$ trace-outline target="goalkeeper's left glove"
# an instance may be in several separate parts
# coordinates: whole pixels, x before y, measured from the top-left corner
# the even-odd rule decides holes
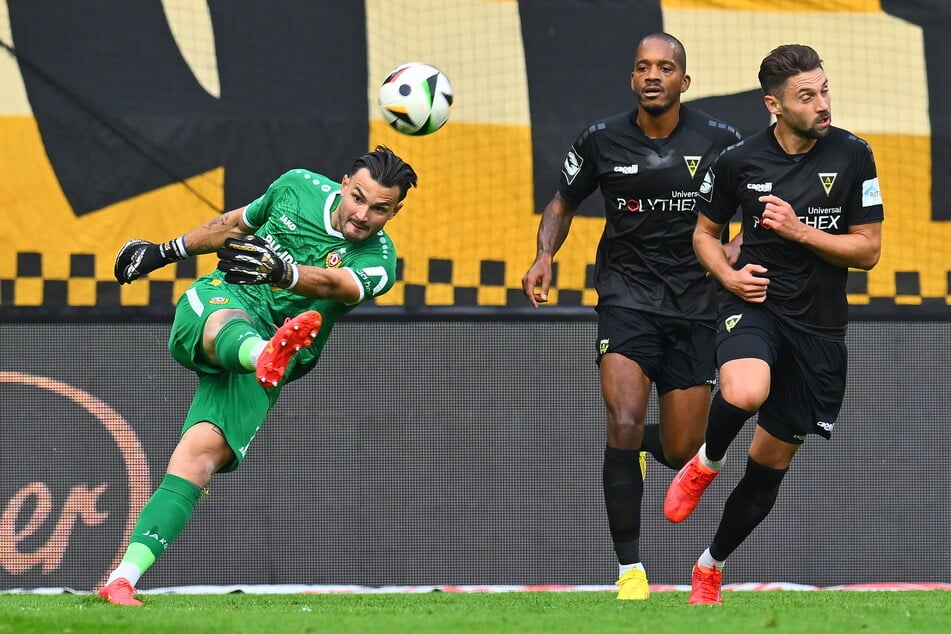
[[[269,284],[282,288],[292,289],[298,281],[298,268],[296,264],[286,262],[280,258],[264,239],[256,234],[239,238],[228,238],[217,252],[219,259],[217,268],[225,273],[225,282],[244,285]]]
[[[168,264],[182,260],[189,257],[183,237],[160,244],[156,244],[145,240],[136,239],[126,242],[120,249],[117,255],[114,267],[114,274],[119,284],[127,284],[151,272]]]

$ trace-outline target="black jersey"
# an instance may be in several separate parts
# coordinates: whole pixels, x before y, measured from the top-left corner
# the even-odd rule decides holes
[[[845,336],[848,307],[846,293],[847,268],[828,263],[806,247],[780,237],[774,232],[759,226],[764,204],[757,199],[769,193],[789,202],[802,222],[832,234],[845,234],[851,226],[883,221],[883,207],[873,155],[867,142],[835,126],[806,153],[791,156],[783,150],[774,136],[774,125],[728,149],[706,175],[698,209],[713,221],[720,224],[728,222],[739,205],[742,212],[743,245],[736,268],[752,263],[764,266],[770,281],[764,306],[767,310],[797,327],[819,335],[840,338]]]
[[[565,199],[579,203],[599,187],[604,198],[606,223],[597,251],[594,276],[599,306],[617,306],[659,314],[711,321],[715,316],[715,283],[706,276],[692,248],[692,236],[697,216],[696,205],[699,186],[706,171],[723,149],[739,140],[739,133],[733,128],[699,111],[681,106],[679,123],[667,138],[649,139],[636,123],[636,111],[617,115],[594,124],[580,134],[566,157],[558,190]]]

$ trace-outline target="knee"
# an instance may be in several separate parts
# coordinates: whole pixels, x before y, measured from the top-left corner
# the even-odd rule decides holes
[[[703,441],[702,436],[695,439],[683,440],[679,442],[673,443],[668,447],[664,447],[664,457],[671,467],[678,468],[682,467],[691,458],[697,453]]]
[[[168,472],[186,479],[201,487],[206,486],[210,481],[213,474],[234,460],[234,453],[221,433],[209,423],[200,423],[187,430],[169,460]]]
[[[215,347],[217,337],[225,326],[231,321],[236,319],[249,320],[250,318],[247,312],[241,309],[222,309],[212,313],[206,320],[202,332],[202,345],[203,351],[210,361],[216,364],[218,363],[217,354]]]
[[[617,448],[632,449],[639,446],[644,433],[644,419],[631,410],[621,410],[609,408],[607,415],[607,434],[609,444]]]
[[[771,372],[769,366],[756,358],[750,364],[742,365],[733,365],[741,362],[735,361],[727,362],[721,369],[718,391],[723,400],[734,407],[747,412],[756,412],[767,398],[770,392]]]
[[[738,383],[722,384],[719,390],[724,401],[737,408],[749,412],[754,412],[758,410],[769,394],[769,386],[762,387],[749,384]]]

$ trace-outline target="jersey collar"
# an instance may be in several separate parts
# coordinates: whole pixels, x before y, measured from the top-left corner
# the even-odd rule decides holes
[[[636,132],[642,139],[652,143],[657,143],[664,144],[670,139],[677,135],[680,130],[685,124],[686,119],[688,115],[688,110],[686,106],[681,103],[679,113],[678,122],[668,136],[660,138],[654,139],[647,136],[637,122],[637,118],[639,107],[635,107],[629,114],[629,122]]]
[[[327,197],[324,208],[324,221],[325,229],[328,234],[338,238],[344,239],[343,234],[334,228],[332,224],[332,214],[341,201],[341,190],[336,190]]]
[[[774,121],[766,131],[767,136],[771,145],[780,155],[785,157],[793,163],[797,163],[817,150],[823,139],[817,139],[811,148],[805,152],[797,154],[789,154],[782,146],[776,137],[775,130],[777,124]]]

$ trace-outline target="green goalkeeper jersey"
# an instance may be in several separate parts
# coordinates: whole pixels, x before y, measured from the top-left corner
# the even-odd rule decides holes
[[[334,300],[307,298],[287,290],[265,285],[228,285],[235,296],[246,299],[245,306],[260,326],[270,327],[272,332],[288,318],[309,310],[315,310],[322,315],[322,325],[314,345],[298,352],[288,370],[287,382],[301,377],[314,367],[337,319],[363,302],[387,292],[395,282],[397,257],[394,244],[383,229],[361,242],[350,242],[331,225],[331,214],[339,204],[341,195],[340,183],[321,175],[302,169],[296,169],[281,175],[264,194],[246,207],[243,220],[286,261],[302,265],[344,269],[353,275],[361,289],[361,298],[351,306]],[[211,276],[224,282],[222,272],[216,270]]]

